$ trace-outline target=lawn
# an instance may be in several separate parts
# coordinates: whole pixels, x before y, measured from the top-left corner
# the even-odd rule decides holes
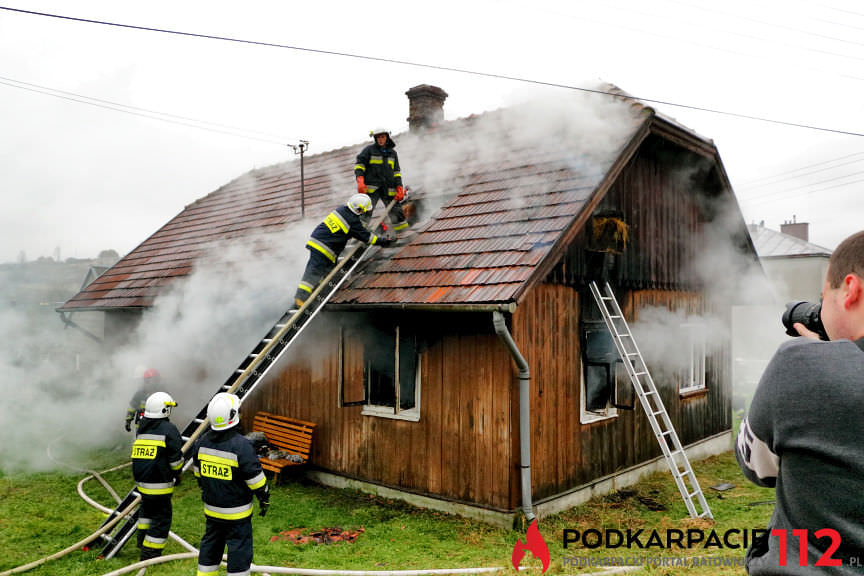
[[[447,514],[419,508],[353,491],[330,489],[295,477],[273,487],[271,509],[265,518],[254,516],[255,564],[337,570],[386,570],[483,567],[499,566],[514,574],[510,560],[513,549],[522,534]],[[773,508],[773,490],[755,487],[742,478],[731,452],[693,464],[716,521],[687,519],[686,509],[668,472],[653,474],[638,484],[540,521],[538,527],[549,549],[551,562],[546,574],[576,574],[603,569],[582,567],[591,561],[603,564],[622,556],[649,564],[638,574],[744,575],[744,568],[721,565],[742,558],[745,549],[694,546],[690,548],[627,547],[593,549],[571,543],[564,547],[564,537],[593,530],[624,534],[642,529],[641,543],[646,545],[653,529],[663,538],[671,531],[722,535],[731,530],[764,528]],[[75,489],[85,472],[58,472],[0,476],[0,573],[68,547],[97,529],[105,516],[81,500]],[[97,560],[98,545],[92,550],[78,550],[36,568],[26,574],[76,576],[105,574],[137,561],[137,549],[129,543],[115,559]],[[204,525],[200,493],[191,475],[187,475],[175,494],[173,531],[197,547]],[[195,574],[195,560],[185,560],[148,568],[148,576]],[[122,497],[133,484],[129,466],[104,475]],[[88,480],[83,489],[98,502],[114,507],[109,493],[96,480]],[[106,469],[122,461],[126,451],[100,455],[100,462],[87,462],[86,468]],[[541,563],[528,552],[521,565],[540,573]],[[311,535],[335,534],[335,541],[317,543]],[[691,562],[698,556],[706,565],[684,568],[673,563]],[[170,541],[165,555],[185,551],[178,543]],[[735,486],[720,492],[709,487],[729,483]],[[731,537],[730,544],[741,542],[738,536]]]

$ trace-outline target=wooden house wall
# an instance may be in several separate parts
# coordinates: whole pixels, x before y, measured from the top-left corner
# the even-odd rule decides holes
[[[513,338],[530,364],[532,383],[532,483],[535,500],[550,497],[661,455],[659,446],[638,400],[633,411],[619,409],[616,417],[588,424],[580,424],[581,363],[580,340],[580,293],[572,287],[549,283],[538,286],[518,308],[514,316]],[[729,429],[731,425],[731,388],[728,371],[728,352],[721,350],[709,360],[707,392],[681,397],[674,382],[655,382],[682,443],[688,444]],[[625,315],[631,321],[638,317],[638,309],[649,306],[664,306],[694,314],[701,308],[702,299],[696,294],[668,291],[627,292],[620,302]],[[583,293],[582,298],[591,298],[590,293]],[[645,358],[651,369],[650,358]]]
[[[716,188],[719,184],[713,162],[659,138],[649,137],[620,175],[597,207],[596,211],[612,210],[621,212],[629,230],[627,248],[615,258],[615,265],[608,277],[613,284],[622,288],[700,290],[699,278],[692,274],[694,262],[704,255],[702,241],[705,224],[717,215],[724,198]],[[588,243],[588,229],[587,225],[581,239],[570,246],[560,264],[553,272],[550,281],[582,287],[590,279],[599,276],[596,261],[588,261],[592,256],[583,249]],[[735,203],[730,195],[725,201]]]
[[[246,402],[246,412],[264,409],[318,423],[312,457],[314,466],[342,475],[442,498],[472,503],[501,511],[519,508],[518,382],[516,369],[508,351],[491,329],[491,314],[420,312],[411,320],[424,327],[425,334],[420,364],[422,374],[420,422],[413,422],[361,415],[361,406],[340,407],[338,401],[340,376],[356,384],[362,377],[362,352],[358,342],[347,341],[341,368],[337,313],[328,313],[281,364],[277,376]],[[580,318],[586,304],[586,281],[592,272],[587,265],[584,236],[570,247],[545,282],[532,288],[519,304],[512,320],[513,336],[531,368],[532,481],[535,500],[557,494],[660,455],[660,449],[638,402],[634,411],[619,410],[617,417],[585,425],[580,424]],[[622,211],[631,235],[625,252],[617,257],[610,276],[629,320],[644,306],[662,305],[681,310],[702,309],[698,282],[688,274],[689,264],[701,253],[700,232],[712,215],[718,192],[704,166],[705,159],[652,136],[623,171],[598,208]],[[728,347],[710,357],[708,392],[681,398],[673,384],[657,383],[682,443],[687,444],[731,428],[731,390]]]
[[[267,410],[317,423],[311,460],[315,467],[345,476],[451,500],[473,503],[492,509],[510,510],[518,505],[518,471],[514,466],[513,453],[518,459],[518,444],[513,435],[513,422],[518,419],[518,406],[512,401],[518,383],[510,354],[492,330],[491,314],[460,314],[428,313],[419,317],[425,332],[421,357],[421,415],[419,423],[360,414],[361,406],[339,407],[339,359],[338,313],[329,313],[317,323],[318,329],[306,333],[287,358],[280,360],[279,372],[244,403],[244,418],[248,420],[259,410]],[[348,340],[344,352],[344,373],[346,379],[362,380],[362,350],[360,342]]]

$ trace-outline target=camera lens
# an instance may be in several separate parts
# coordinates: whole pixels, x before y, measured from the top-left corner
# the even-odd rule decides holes
[[[797,301],[793,301],[786,304],[786,309],[782,317],[782,322],[786,329],[786,334],[793,336],[799,336],[793,325],[796,323],[801,323],[808,329],[817,333],[822,340],[829,340],[821,320],[821,303],[817,302]]]

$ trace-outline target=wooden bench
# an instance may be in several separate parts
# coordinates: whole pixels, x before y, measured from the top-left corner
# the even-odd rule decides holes
[[[263,469],[272,472],[275,479],[287,466],[298,466],[306,463],[310,455],[313,433],[316,423],[309,422],[261,411],[254,416],[252,431],[263,432],[272,451],[279,450],[301,457],[303,462],[298,462],[286,459],[278,459],[272,460],[266,457],[259,458]]]

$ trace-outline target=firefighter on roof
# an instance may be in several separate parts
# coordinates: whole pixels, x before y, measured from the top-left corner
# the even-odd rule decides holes
[[[182,453],[182,439],[175,425],[168,420],[172,409],[176,404],[171,396],[164,392],[156,392],[147,398],[131,453],[133,476],[142,499],[137,525],[138,533],[138,544],[141,549],[140,561],[160,556],[167,542],[172,520],[172,506],[171,499],[174,488],[180,481],[184,459]]]
[[[377,128],[370,132],[374,142],[363,149],[357,157],[354,169],[358,193],[368,194],[372,200],[372,209],[376,206],[379,200],[383,201],[385,205],[395,198],[397,203],[391,210],[389,215],[393,230],[397,233],[410,227],[401,205],[405,198],[405,190],[402,183],[402,177],[397,154],[395,150],[396,145],[386,128]]]
[[[371,215],[372,203],[368,195],[358,193],[351,196],[345,206],[339,206],[324,219],[313,231],[306,245],[310,255],[303,276],[295,294],[295,304],[299,309],[320,282],[335,266],[350,237],[371,245],[386,246],[393,242],[386,238],[380,238],[370,232],[365,225]]]
[[[207,413],[211,429],[198,440],[193,448],[193,470],[202,491],[206,526],[199,550],[197,576],[215,576],[227,545],[227,575],[249,575],[253,556],[253,537],[252,533],[253,493],[259,501],[259,515],[264,516],[269,506],[269,487],[252,443],[235,428],[240,420],[240,400],[235,394],[217,393],[209,403]]]

